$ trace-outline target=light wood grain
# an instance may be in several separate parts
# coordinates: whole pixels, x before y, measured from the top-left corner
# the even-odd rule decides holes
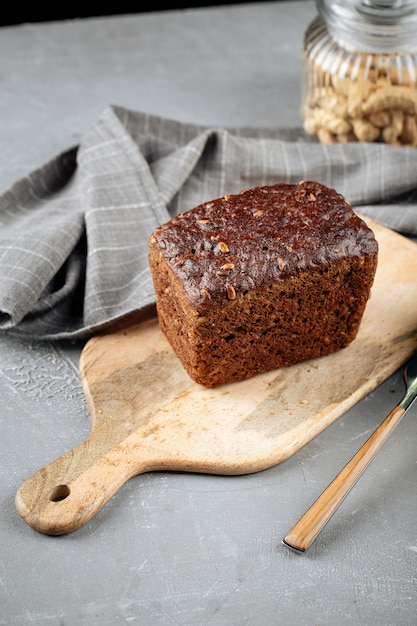
[[[16,495],[16,508],[29,525],[43,533],[60,535],[73,531],[91,519],[129,478],[140,473],[155,470],[173,470],[234,475],[259,471],[281,462],[293,454],[401,366],[417,348],[417,317],[415,305],[417,298],[417,248],[413,242],[377,224],[370,222],[380,245],[378,269],[373,289],[357,338],[348,348],[329,356],[267,373],[248,380],[214,389],[207,389],[191,381],[163,336],[154,317],[93,338],[86,344],[80,359],[80,375],[92,420],[91,432],[84,442],[37,472],[22,484]]]

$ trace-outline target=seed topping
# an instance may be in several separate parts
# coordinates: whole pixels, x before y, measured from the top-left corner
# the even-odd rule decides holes
[[[232,300],[236,298],[236,292],[233,286],[229,284],[227,284],[227,295],[228,299]]]
[[[227,244],[225,242],[221,241],[218,244],[219,248],[222,253],[226,253],[229,252],[229,248]]]

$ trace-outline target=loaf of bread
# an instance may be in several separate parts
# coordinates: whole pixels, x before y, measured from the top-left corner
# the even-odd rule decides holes
[[[298,184],[281,184],[257,187],[209,201],[179,215],[155,229],[149,240],[149,262],[154,284],[160,327],[191,378],[204,386],[211,387],[245,379],[260,373],[331,353],[346,347],[356,336],[370,293],[377,264],[378,246],[372,230],[354,212],[342,195],[320,183],[303,181]]]

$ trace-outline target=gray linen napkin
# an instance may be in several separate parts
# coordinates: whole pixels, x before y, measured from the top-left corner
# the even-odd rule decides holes
[[[260,184],[316,180],[337,189],[362,213],[404,234],[417,235],[417,152],[416,148],[392,147],[380,144],[341,144],[328,146],[306,139],[298,129],[213,128],[183,123],[113,106],[106,109],[79,146],[70,149],[16,183],[0,199],[0,330],[21,336],[46,339],[87,337],[130,312],[143,310],[154,302],[154,292],[147,259],[147,240],[155,226],[204,201]]]

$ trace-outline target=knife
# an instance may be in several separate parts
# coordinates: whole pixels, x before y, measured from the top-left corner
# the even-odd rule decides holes
[[[404,371],[405,394],[402,400],[383,421],[358,451],[345,466],[283,539],[282,544],[298,552],[303,553],[309,548],[311,544],[335,512],[398,423],[417,397],[417,355],[415,355],[408,364]]]

